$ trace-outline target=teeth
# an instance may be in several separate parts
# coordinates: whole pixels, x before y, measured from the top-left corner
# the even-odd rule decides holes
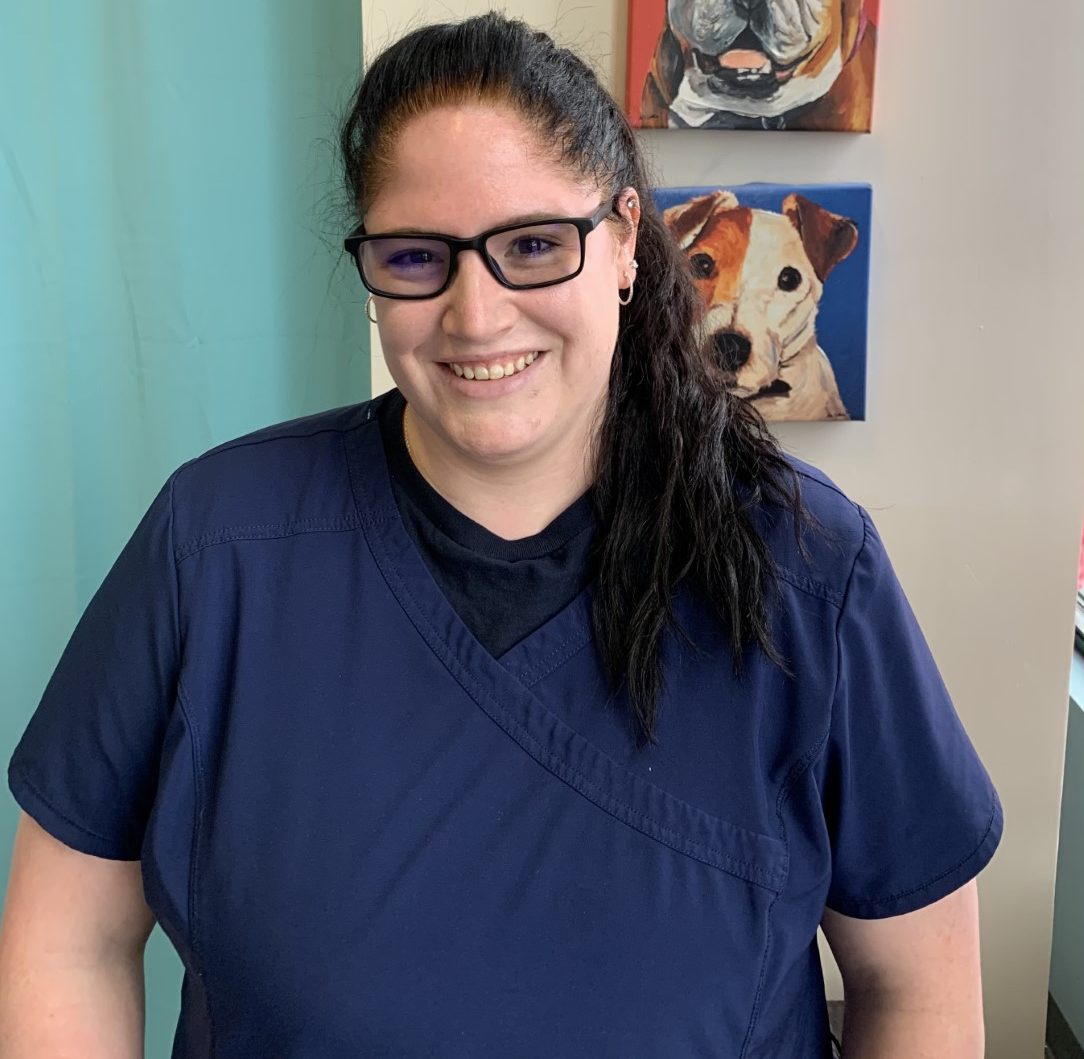
[[[452,371],[459,377],[471,380],[494,380],[513,375],[523,371],[535,361],[539,355],[538,352],[532,352],[502,364],[498,362],[490,365],[477,364],[472,367],[453,363],[449,365]]]

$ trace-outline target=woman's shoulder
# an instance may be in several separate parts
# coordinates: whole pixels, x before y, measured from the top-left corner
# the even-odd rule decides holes
[[[795,521],[790,510],[774,503],[764,503],[756,511],[756,521],[782,576],[794,585],[841,605],[855,561],[865,542],[869,523],[865,510],[822,470],[787,453],[785,459],[795,475],[799,490],[803,515],[800,536],[804,549],[799,547],[795,532]]]
[[[372,400],[268,426],[219,445],[181,466],[171,477],[169,485],[174,524],[175,549],[178,560],[210,544],[245,536],[287,535],[308,530],[348,528],[358,522],[351,484],[350,435],[376,420]]]

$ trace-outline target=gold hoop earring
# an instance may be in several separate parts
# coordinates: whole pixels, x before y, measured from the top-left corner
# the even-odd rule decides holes
[[[625,306],[629,305],[632,301],[633,293],[634,283],[630,283],[627,289],[627,297],[622,298],[619,291],[618,300],[620,305]]]
[[[370,322],[377,325],[378,321],[373,312],[375,305],[375,300],[371,295],[367,300],[365,308],[366,315]]]

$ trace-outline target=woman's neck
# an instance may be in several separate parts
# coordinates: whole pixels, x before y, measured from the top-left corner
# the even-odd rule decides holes
[[[532,459],[529,465],[496,463],[484,465],[460,458],[446,446],[433,442],[408,405],[404,408],[403,427],[409,455],[418,471],[437,492],[461,513],[503,539],[516,540],[539,533],[586,492],[590,484],[585,445],[565,442],[560,452],[551,453],[547,459]]]

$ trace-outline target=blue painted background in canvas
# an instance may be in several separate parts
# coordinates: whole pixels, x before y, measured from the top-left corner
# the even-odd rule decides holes
[[[741,206],[779,212],[787,195],[798,193],[834,213],[850,218],[859,228],[859,240],[853,252],[833,269],[826,281],[817,319],[818,339],[832,365],[841,396],[852,420],[865,420],[872,187],[867,184],[759,184],[719,185],[654,189],[654,198],[660,211],[718,189],[734,192]]]

